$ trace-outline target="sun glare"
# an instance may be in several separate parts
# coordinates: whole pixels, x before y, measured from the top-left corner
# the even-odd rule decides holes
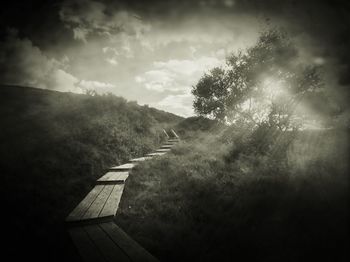
[[[287,88],[286,90],[285,84],[282,80],[272,77],[267,77],[262,81],[263,91],[265,96],[269,99],[274,99],[280,96],[283,96],[288,95]]]

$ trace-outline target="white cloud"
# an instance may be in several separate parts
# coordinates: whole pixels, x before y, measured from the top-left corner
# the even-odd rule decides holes
[[[182,94],[178,95],[170,95],[158,102],[151,105],[153,106],[164,110],[170,112],[187,117],[194,115],[194,112],[192,108],[192,104],[193,96],[190,94]]]
[[[61,91],[68,91],[81,93],[81,89],[75,85],[79,80],[65,71],[67,64],[69,61],[68,57],[64,56],[61,61],[48,57],[28,39],[22,39],[18,37],[16,31],[12,31],[8,37],[4,41],[0,43],[0,60],[1,82],[3,83],[17,85],[38,87],[44,89],[51,89]]]
[[[118,65],[118,61],[114,58],[107,58],[106,61],[107,62],[112,65],[114,66]]]
[[[199,79],[205,71],[213,67],[218,66],[224,63],[224,60],[221,61],[214,57],[203,57],[193,60],[170,60],[165,62],[161,61],[154,62],[153,65],[154,69],[146,72],[141,75],[135,77],[135,81],[142,84],[146,89],[162,92],[168,91],[181,92],[188,92],[191,88]]]
[[[116,48],[105,46],[107,47],[103,47],[102,49],[103,53],[108,54],[112,54],[116,56],[120,55],[119,54],[119,53]]]
[[[139,83],[143,83],[144,85],[147,89],[161,92],[167,90],[174,90],[174,74],[171,73],[164,70],[152,70],[145,73],[141,76],[136,76],[136,81]]]
[[[118,65],[119,64],[118,59],[119,53],[116,48],[114,48],[106,46],[102,48],[102,51],[105,56],[108,56],[105,59],[106,62],[114,66]]]
[[[95,81],[81,80],[76,84],[84,90],[94,90],[99,93],[102,93],[111,92],[115,87],[116,86],[110,83]]]
[[[177,74],[188,75],[192,75],[196,73],[197,72],[202,72],[211,68],[219,65],[223,63],[224,62],[219,60],[215,57],[201,57],[201,58],[193,60],[170,60],[166,62],[154,62],[154,66],[157,68],[165,69],[166,70]]]
[[[59,69],[54,72],[53,78],[53,82],[54,88],[52,89],[55,89],[59,91],[66,92],[83,93],[83,89],[76,84],[80,81],[77,78],[68,73],[61,69]]]
[[[206,70],[224,64],[224,60],[220,60],[215,57],[202,57],[192,60],[177,60],[173,59],[166,61],[158,61],[153,63],[154,69],[146,72],[141,75],[135,77],[136,82],[143,85],[146,89],[159,92],[175,92],[179,94],[170,94],[161,100],[152,104],[154,106],[158,108],[184,116],[190,116],[194,114],[192,107],[193,96],[191,94],[192,85],[195,85],[196,83]]]

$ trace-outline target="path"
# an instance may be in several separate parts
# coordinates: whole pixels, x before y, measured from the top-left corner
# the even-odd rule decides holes
[[[140,162],[164,155],[180,140],[174,131],[172,132],[176,138],[170,139],[157,150],[143,157],[131,159],[128,163],[118,166],[111,167],[107,173],[96,181],[96,185],[66,218],[69,233],[83,260],[88,262],[107,261],[126,261],[130,262],[143,261],[154,262],[158,260],[131,238],[112,221],[115,216],[123,193],[125,182],[133,168]]]

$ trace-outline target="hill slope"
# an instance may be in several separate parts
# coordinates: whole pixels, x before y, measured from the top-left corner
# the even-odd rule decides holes
[[[153,161],[144,162],[137,166],[128,180],[123,195],[123,200],[120,205],[115,220],[129,235],[162,261],[313,261],[349,261],[349,238],[348,215],[349,199],[348,144],[349,130],[342,129],[301,131],[296,133],[265,133],[263,129],[252,130],[237,126],[225,127],[201,118],[188,118],[178,124],[176,129],[185,139],[174,147],[168,155]],[[186,129],[190,134],[181,134]]]
[[[94,96],[57,92],[26,87],[0,86],[0,114],[1,120],[0,143],[0,162],[3,210],[6,210],[6,236],[9,250],[12,254],[21,253],[38,261],[56,261],[69,260],[75,256],[64,230],[63,219],[92,187],[93,183],[110,165],[123,163],[132,157],[140,156],[158,146],[164,138],[161,129],[172,126],[179,122],[182,118],[172,114],[143,106],[112,95]],[[19,246],[22,252],[11,252],[12,248],[16,251]]]

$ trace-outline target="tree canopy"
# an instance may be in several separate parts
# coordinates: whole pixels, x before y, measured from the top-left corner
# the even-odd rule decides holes
[[[292,126],[296,126],[300,119],[295,112],[296,107],[305,95],[318,89],[323,85],[317,67],[300,62],[297,49],[287,34],[279,30],[270,30],[261,34],[256,44],[248,49],[231,54],[226,60],[226,65],[222,67],[217,67],[204,74],[193,88],[192,93],[195,97],[193,107],[199,115],[205,116],[228,123],[234,123],[240,121],[256,125],[266,124],[271,126],[275,126],[282,130],[286,130]]]

